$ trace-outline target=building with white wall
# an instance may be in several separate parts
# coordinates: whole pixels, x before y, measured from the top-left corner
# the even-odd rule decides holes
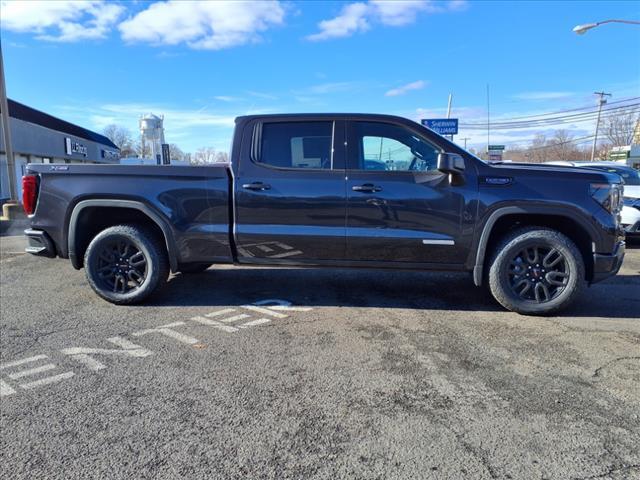
[[[21,178],[28,163],[119,163],[119,149],[112,141],[102,135],[9,99],[8,105],[11,140],[14,154],[16,175],[15,181],[19,198],[21,197]],[[0,134],[0,203],[5,201],[10,197],[8,168],[4,140]]]

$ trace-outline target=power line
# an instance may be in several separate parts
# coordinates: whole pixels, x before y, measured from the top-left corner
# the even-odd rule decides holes
[[[553,112],[549,112],[545,113],[511,117],[503,120],[503,122],[506,122],[514,120],[519,120],[534,119],[538,117],[554,116],[556,115],[584,110],[592,110],[593,112],[597,112],[597,105],[592,105],[588,106],[569,109],[560,110]],[[631,102],[635,101],[640,100],[640,97],[632,97],[628,98],[606,103],[608,105],[616,105],[622,103]]]
[[[544,145],[544,146],[528,148],[527,150],[530,151],[540,150],[574,143],[575,144],[590,142],[596,135],[590,135],[588,136],[580,137],[572,139],[566,141],[553,144]]]
[[[558,120],[552,122],[523,124],[519,125],[511,125],[497,126],[491,125],[492,129],[497,130],[513,130],[539,128],[550,128],[557,126],[580,124],[587,123],[594,123],[598,116],[595,114],[591,116],[583,118]],[[621,111],[606,113],[601,116],[602,119],[606,119],[618,117],[622,115],[635,114],[640,114],[640,108],[635,108]],[[466,127],[461,124],[460,129],[467,131],[484,130],[484,128],[478,127]]]
[[[579,120],[583,121],[595,119],[598,114],[597,109],[592,112],[586,112],[575,114],[552,117],[541,119],[524,121],[500,122],[491,122],[491,128],[523,128],[531,126],[536,126],[557,123],[563,123],[576,122]],[[606,115],[618,115],[626,113],[634,113],[639,110],[640,102],[608,108],[603,108],[602,112]],[[460,123],[460,127],[467,129],[487,129],[487,123]],[[627,112],[624,110],[630,110]]]

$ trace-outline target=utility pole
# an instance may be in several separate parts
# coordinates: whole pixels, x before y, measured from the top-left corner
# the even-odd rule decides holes
[[[0,46],[0,97],[1,121],[5,151],[7,162],[9,181],[10,202],[16,202],[17,200],[15,161],[12,146],[10,130],[9,119],[8,103],[6,91],[6,86],[2,50],[1,43]]]
[[[471,138],[469,137],[463,137],[465,138],[460,139],[464,141],[464,148],[466,151],[467,147],[467,141]]]
[[[603,97],[609,96],[609,98],[613,94],[602,91],[603,92],[594,92],[595,95],[599,95],[599,105],[597,118],[594,139],[591,156],[592,163],[595,159],[595,156],[597,145],[599,126],[601,115],[602,106],[608,101]]]
[[[490,102],[489,89],[489,85],[488,83],[486,88],[487,98],[487,155],[489,151],[490,139]]]
[[[447,118],[448,120],[450,117],[451,111],[452,95],[450,92],[448,99]],[[453,135],[454,134],[450,135],[450,140],[453,141]]]

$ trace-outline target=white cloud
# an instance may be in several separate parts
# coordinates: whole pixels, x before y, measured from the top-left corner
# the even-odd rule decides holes
[[[366,17],[370,14],[370,6],[364,3],[352,3],[344,7],[339,15],[333,19],[321,21],[318,25],[320,29],[319,33],[307,36],[307,39],[313,41],[320,41],[330,39],[350,36],[358,32],[364,32],[370,28]]]
[[[98,39],[105,38],[113,26],[121,16],[125,9],[120,5],[101,1],[75,0],[51,1],[2,1],[0,6],[2,11],[2,28],[13,31],[35,33],[37,38],[48,41],[69,42],[91,39]]]
[[[170,124],[179,129],[184,129],[195,126],[219,126],[230,127],[234,125],[234,116],[212,114],[208,113],[202,109],[198,110],[166,108],[160,105],[129,103],[122,103],[120,104],[106,104],[99,107],[102,112],[115,118],[126,119],[130,120],[134,118],[136,122],[140,115],[151,112],[164,115],[165,119],[165,124]]]
[[[124,41],[149,43],[153,45],[175,45],[183,43],[194,49],[218,50],[261,40],[260,33],[274,26],[284,24],[285,10],[278,0],[259,1],[184,1],[171,0],[164,2],[157,2],[118,25]]]
[[[214,96],[214,99],[224,102],[237,102],[242,100],[241,98],[232,96],[222,95],[218,95],[220,96]]]
[[[356,82],[332,82],[328,83],[325,83],[314,85],[302,91],[304,93],[316,95],[321,95],[333,93],[349,91],[354,89],[360,84]]]
[[[514,95],[513,94],[513,98],[521,100],[550,100],[565,99],[574,95],[572,92],[545,91],[538,91],[536,92],[526,92]]]
[[[427,84],[424,80],[417,80],[419,81],[412,82],[408,84],[390,90],[385,93],[385,96],[398,96],[403,95],[411,91],[418,90],[425,88]]]
[[[339,15],[331,19],[321,21],[318,25],[320,32],[305,37],[309,40],[318,41],[346,37],[369,30],[372,23],[379,23],[383,25],[396,27],[414,23],[419,13],[441,13],[449,11],[458,11],[466,8],[467,2],[463,0],[444,1],[424,0],[370,0],[366,3],[359,2],[349,4],[343,7]]]

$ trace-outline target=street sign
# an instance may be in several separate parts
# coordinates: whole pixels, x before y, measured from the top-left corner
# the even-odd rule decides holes
[[[488,151],[501,151],[505,150],[505,145],[489,145],[488,147]]]
[[[421,122],[422,125],[442,135],[453,135],[458,134],[458,119],[453,119],[422,119]]]
[[[612,160],[627,160],[630,156],[630,151],[621,151],[613,152],[613,151],[609,153],[609,159]]]
[[[162,144],[162,164],[167,165],[171,164],[170,163],[170,154],[169,145],[167,144]]]
[[[490,152],[489,155],[489,161],[499,162],[502,161],[502,153],[494,153]]]

